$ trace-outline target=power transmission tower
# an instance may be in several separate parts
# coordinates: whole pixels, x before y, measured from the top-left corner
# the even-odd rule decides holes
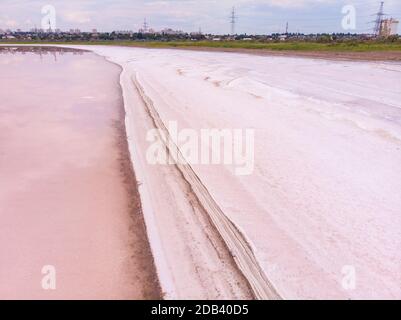
[[[235,30],[237,18],[236,14],[235,7],[233,7],[232,10],[230,18],[231,30],[231,35],[234,35],[236,30]]]
[[[149,25],[148,24],[146,18],[144,19],[143,28],[143,32],[146,33],[148,32]]]
[[[374,27],[374,31],[373,31],[375,36],[379,36],[380,34],[381,27],[383,19],[383,16],[387,15],[384,12],[384,1],[382,1],[380,7],[379,11],[376,15],[376,20],[374,21],[375,25]]]
[[[288,33],[289,25],[287,21],[286,26],[286,35],[288,35]]]

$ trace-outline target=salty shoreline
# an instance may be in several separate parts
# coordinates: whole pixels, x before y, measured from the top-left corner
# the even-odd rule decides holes
[[[327,60],[348,61],[401,61],[401,51],[387,51],[365,52],[351,52],[319,51],[314,51],[278,50],[268,50],[246,49],[215,48],[201,48],[192,47],[188,48],[177,48],[177,49],[197,51],[214,52],[239,53],[260,56],[284,57],[301,58],[310,58]]]
[[[148,144],[144,143],[140,98],[135,92],[136,79],[164,122],[175,118],[184,128],[199,129],[203,127],[236,128],[256,127],[265,140],[259,140],[256,154],[258,171],[248,178],[234,177],[225,167],[195,166],[195,171],[229,219],[243,230],[269,278],[282,298],[334,299],[389,297],[397,297],[400,293],[394,285],[397,274],[391,259],[396,253],[394,245],[381,244],[400,241],[393,229],[394,213],[399,201],[391,194],[380,195],[391,183],[393,191],[397,182],[386,168],[396,155],[385,136],[399,137],[399,129],[382,117],[398,117],[394,84],[388,76],[397,77],[398,65],[384,62],[378,64],[353,61],[327,60],[284,57],[268,57],[231,54],[192,51],[99,46],[92,50],[125,67],[125,81],[122,85],[126,96],[126,108],[131,109],[127,119],[131,127],[129,138],[136,142],[135,151],[142,156]],[[186,273],[180,263],[171,260],[171,249],[179,243],[167,219],[183,219],[173,212],[178,208],[163,208],[164,214],[159,213],[162,203],[174,198],[178,207],[186,201],[173,192],[163,189],[162,184],[174,179],[173,172],[161,174],[166,169],[151,167],[143,159],[140,165],[143,184],[140,189],[148,189],[154,220],[155,237],[161,242],[162,254],[156,258],[156,266],[161,261],[168,267],[164,269],[169,277],[166,281],[174,288],[170,297],[192,296],[196,291],[184,291],[182,285],[195,279],[175,277]],[[343,266],[354,264],[359,272],[358,290],[346,291],[341,284]],[[380,98],[366,94],[367,79],[374,75],[382,76],[387,91]],[[343,135],[371,143],[372,148],[348,152],[356,149],[353,140],[343,140]],[[367,152],[375,152],[376,147],[381,150],[382,156],[374,162],[363,160]],[[381,202],[370,203],[370,197],[389,196],[390,210]],[[344,222],[366,224],[373,219],[377,222],[367,227],[368,232],[358,226],[352,229]],[[378,260],[365,252],[370,247],[377,247]],[[386,177],[386,183],[378,184],[373,180],[381,174]],[[349,197],[350,191],[363,209],[354,207],[355,203]],[[378,211],[388,217],[379,222],[375,216]],[[371,232],[382,238],[380,243],[368,236]],[[341,181],[348,181],[352,189],[343,189]],[[389,271],[377,274],[377,264]],[[386,235],[378,231],[385,226],[390,230]],[[366,178],[369,182],[365,188],[358,187]],[[241,112],[241,106],[247,106],[247,116]],[[342,170],[338,171],[335,162],[342,162]],[[347,250],[344,244],[358,241]],[[378,142],[374,133],[383,131]],[[320,156],[333,161],[319,162]],[[206,262],[193,261],[196,267]],[[344,216],[338,216],[338,212],[349,212]],[[378,289],[374,292],[369,290],[370,285]],[[303,222],[300,226],[296,216]],[[326,203],[337,203],[331,207]],[[179,227],[178,232],[186,233]]]
[[[176,50],[206,52],[228,53],[245,54],[266,57],[278,57],[301,58],[307,58],[328,60],[347,61],[362,61],[360,62],[377,61],[397,62],[401,61],[401,51],[353,51],[321,51],[285,50],[252,49],[240,48],[207,47],[168,47],[168,46],[159,48],[155,47],[139,46],[141,45],[119,46],[118,45],[114,47],[129,48],[135,48],[153,50]],[[91,46],[87,46],[89,50]]]
[[[127,132],[125,122],[126,115],[123,100],[123,96],[119,80],[115,82],[120,91],[121,100],[119,104],[120,115],[119,120],[115,122],[115,126],[118,133],[118,145],[120,152],[120,159],[121,171],[124,177],[124,181],[129,199],[129,208],[132,221],[130,226],[131,234],[131,245],[130,245],[132,257],[135,257],[136,277],[142,285],[142,295],[141,299],[148,300],[159,300],[163,298],[162,290],[158,279],[154,262],[154,258],[152,254],[148,237],[147,228],[144,219],[141,200],[138,188],[138,182],[131,159],[127,137]],[[142,273],[142,276],[137,275]],[[104,58],[105,61],[110,62]]]

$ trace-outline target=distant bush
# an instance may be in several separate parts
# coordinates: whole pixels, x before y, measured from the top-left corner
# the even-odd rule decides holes
[[[329,35],[321,35],[323,36],[319,36],[317,39],[317,42],[320,43],[330,43],[332,41],[332,37]]]

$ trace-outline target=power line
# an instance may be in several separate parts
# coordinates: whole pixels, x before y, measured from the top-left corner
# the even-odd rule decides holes
[[[230,18],[231,30],[231,35],[234,35],[235,34],[235,30],[237,18],[236,14],[235,7],[233,7],[232,10]]]

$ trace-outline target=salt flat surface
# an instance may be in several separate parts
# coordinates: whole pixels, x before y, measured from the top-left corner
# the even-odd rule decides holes
[[[194,166],[196,172],[225,213],[245,234],[254,247],[257,257],[267,276],[283,298],[401,298],[401,65],[396,63],[331,61],[282,57],[251,56],[243,54],[126,48],[90,47],[94,51],[122,65],[127,72],[137,74],[146,93],[152,100],[164,122],[177,121],[180,128],[252,128],[256,130],[255,170],[251,176],[236,176],[232,167],[220,165]],[[355,289],[343,287],[343,267],[355,267],[356,283]],[[158,190],[152,190],[156,198]]]

